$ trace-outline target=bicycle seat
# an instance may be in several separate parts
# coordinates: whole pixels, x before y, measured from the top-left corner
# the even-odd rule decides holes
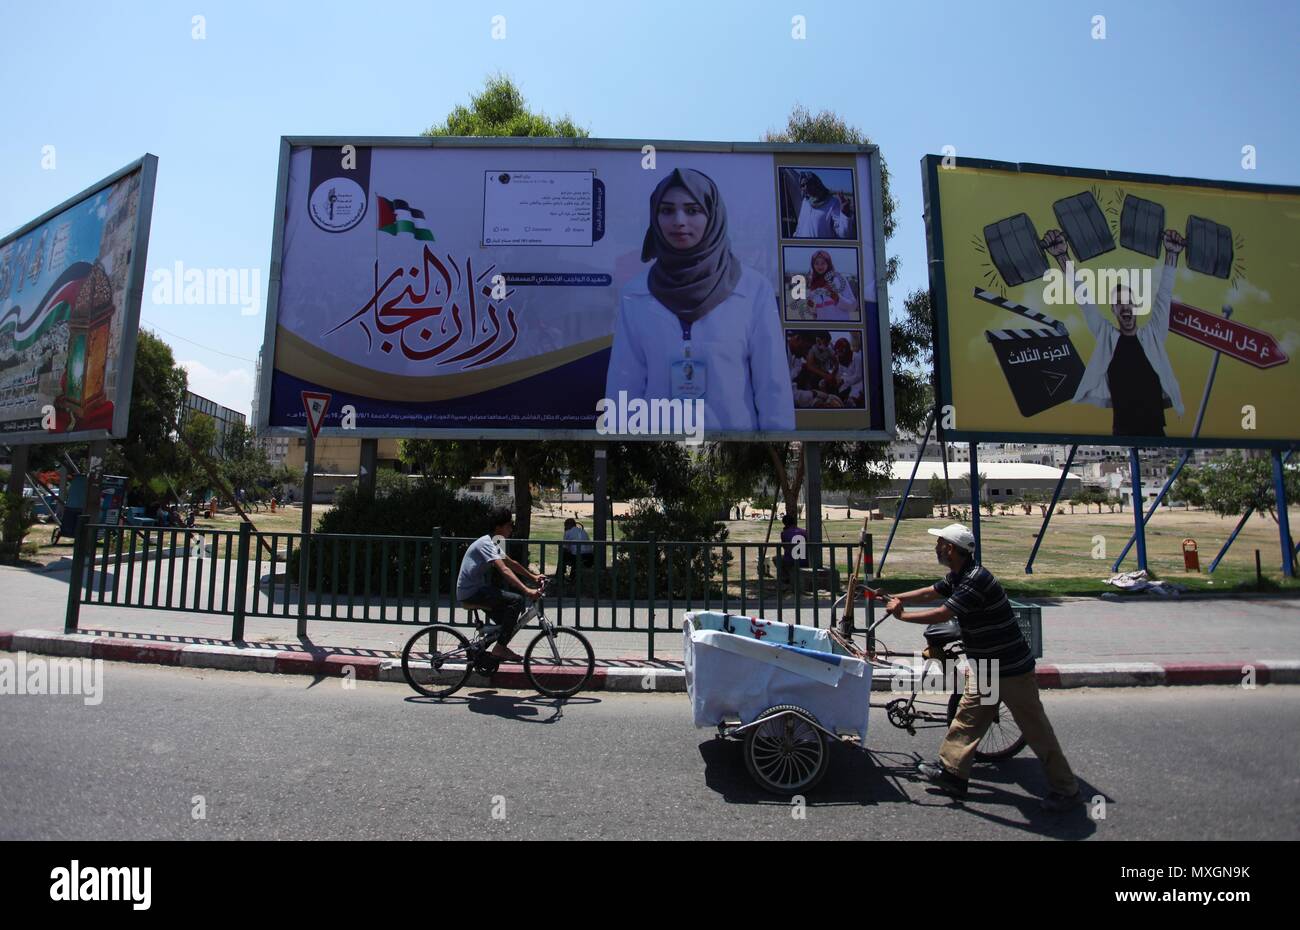
[[[928,645],[936,650],[941,650],[946,646],[961,641],[962,637],[960,626],[957,620],[954,619],[926,626],[924,636]]]
[[[476,629],[480,629],[484,626],[483,615],[487,615],[489,608],[481,604],[461,602],[459,605],[469,613],[469,619],[471,623]]]

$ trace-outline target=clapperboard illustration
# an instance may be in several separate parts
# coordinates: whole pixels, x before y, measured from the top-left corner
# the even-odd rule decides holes
[[[1045,314],[1008,300],[990,291],[974,288],[974,297],[1043,325],[1041,327],[986,330],[985,334],[997,357],[1022,417],[1031,417],[1073,397],[1083,376],[1084,366],[1074,347],[1064,324]]]

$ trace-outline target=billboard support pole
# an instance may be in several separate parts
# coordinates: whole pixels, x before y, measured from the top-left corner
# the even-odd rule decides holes
[[[609,515],[607,493],[607,446],[602,443],[595,446],[594,453],[593,521],[594,538],[598,541],[605,541],[607,537],[607,523]]]
[[[100,481],[102,477],[108,444],[106,440],[96,440],[88,443],[88,460],[86,474],[86,494],[83,512],[90,515],[92,523],[100,523]]]
[[[1185,449],[1182,456],[1151,505],[1147,510],[1142,522],[1143,528],[1149,522],[1189,459],[1193,449]],[[1111,570],[1117,572],[1136,540],[1136,535],[1132,535],[1113,565]]]
[[[1036,536],[1034,544],[1025,567],[1025,574],[1032,574],[1032,566],[1037,553],[1048,528],[1049,523],[1061,494],[1067,476],[1077,451],[1078,445],[1074,444],[1070,448],[1067,458],[1049,505],[1046,511],[1042,525],[1039,532]]]
[[[1147,560],[1145,530],[1145,521],[1143,520],[1141,475],[1139,449],[1135,446],[1130,448],[1130,479],[1131,495],[1135,524],[1135,536],[1137,548],[1137,557],[1139,570],[1147,571]],[[1115,570],[1119,569],[1116,563]]]
[[[982,564],[982,550],[979,513],[980,499],[980,489],[977,450],[978,442],[972,441],[969,443],[970,461],[970,480],[972,511],[972,530],[975,540],[975,564]]]
[[[821,554],[819,545],[822,541],[821,447],[820,442],[804,442],[806,493],[806,500],[808,511],[808,534],[812,544],[812,566],[814,570],[821,568]]]
[[[1294,577],[1292,540],[1290,532],[1285,483],[1285,477],[1280,449],[1273,449],[1272,456],[1274,485],[1282,559],[1282,568],[1284,576],[1288,578]]]
[[[15,445],[10,447],[11,466],[6,491],[9,496],[17,495],[21,497],[24,477],[28,469],[29,449],[28,445]]]
[[[875,573],[878,578],[883,574],[883,569],[908,497],[920,465],[931,431],[937,421],[933,412],[927,423],[926,431],[918,447],[918,451],[911,475],[901,497],[891,530],[881,557],[875,568]]]
[[[307,634],[307,588],[309,576],[309,564],[310,538],[312,526],[312,506],[314,494],[315,442],[315,435],[309,424],[307,429],[303,481],[301,541],[299,562],[297,635],[304,638]]]
[[[370,500],[374,500],[376,485],[376,477],[378,446],[378,439],[374,438],[361,439],[359,467],[359,489],[362,497]]]

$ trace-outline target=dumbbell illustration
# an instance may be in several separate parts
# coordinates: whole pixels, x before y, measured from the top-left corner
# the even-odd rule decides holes
[[[1039,237],[1032,221],[1026,213],[1020,213],[983,227],[984,237],[991,260],[1006,284],[1013,287],[1031,280],[1040,279],[1049,267],[1045,240]],[[1084,262],[1116,249],[1115,239],[1099,205],[1091,190],[1055,201],[1052,208],[1060,227],[1077,261]],[[1187,266],[1190,270],[1226,279],[1230,277],[1233,261],[1233,240],[1230,228],[1203,217],[1189,216],[1185,230]],[[1165,210],[1161,204],[1126,194],[1120,218],[1120,246],[1153,257],[1159,257],[1164,230]]]

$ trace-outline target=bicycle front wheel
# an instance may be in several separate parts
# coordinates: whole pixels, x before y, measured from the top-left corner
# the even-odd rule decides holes
[[[402,670],[407,681],[414,690],[423,695],[438,698],[446,697],[459,690],[470,675],[472,664],[469,660],[469,642],[459,630],[444,624],[435,624],[418,630],[406,643],[402,655]]]
[[[528,645],[524,659],[525,672],[533,687],[543,695],[553,697],[566,697],[575,694],[585,686],[594,672],[594,652],[588,640],[574,629],[554,628],[550,630],[543,629]]]

